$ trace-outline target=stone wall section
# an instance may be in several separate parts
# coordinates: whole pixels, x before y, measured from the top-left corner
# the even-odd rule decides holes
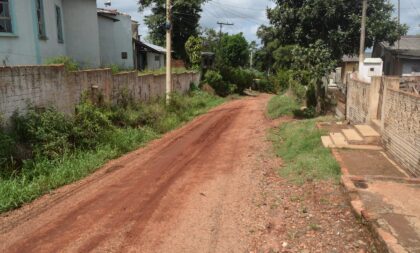
[[[383,143],[387,151],[393,155],[397,160],[415,176],[420,176],[420,96],[392,89],[388,89],[384,104],[384,127],[382,133],[382,137]]]
[[[156,97],[161,97],[165,96],[165,75],[149,75],[139,76],[136,71],[130,72],[126,72],[113,75],[110,69],[99,69],[71,72],[67,72],[62,65],[55,65],[51,66],[28,66],[0,67],[0,116],[6,121],[16,112],[23,113],[29,106],[44,107],[51,106],[62,112],[69,114],[74,113],[75,107],[80,101],[83,93],[88,92],[101,94],[106,101],[116,103],[121,92],[127,92],[134,98],[140,101],[146,101]],[[185,93],[189,90],[191,82],[198,85],[200,80],[200,73],[184,73],[182,74],[174,74],[172,87],[174,92]]]

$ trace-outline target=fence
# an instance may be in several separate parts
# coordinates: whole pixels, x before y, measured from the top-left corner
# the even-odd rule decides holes
[[[373,77],[371,83],[364,83],[353,76],[349,78],[347,100],[347,119],[354,123],[373,123],[378,124],[382,135],[382,141],[386,150],[390,153],[415,176],[420,176],[420,96],[414,93],[400,90],[400,83],[406,82],[405,78],[393,77]]]
[[[72,72],[67,72],[62,64],[52,66],[30,66],[0,67],[0,114],[6,121],[17,111],[22,112],[26,110],[29,105],[41,107],[53,106],[60,111],[65,113],[72,114],[76,106],[80,101],[83,92],[88,91],[97,92],[101,94],[105,100],[112,103],[116,102],[121,92],[127,92],[134,98],[138,100],[145,101],[152,98],[165,95],[165,75],[152,75],[138,76],[137,72],[126,72],[113,75],[110,69],[101,69]],[[172,90],[184,93],[189,90],[191,83],[198,84],[200,77],[199,73],[185,73],[181,74],[174,74],[172,86]]]

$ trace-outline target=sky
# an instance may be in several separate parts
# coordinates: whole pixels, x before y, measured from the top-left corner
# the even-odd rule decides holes
[[[249,41],[258,41],[256,34],[258,27],[262,24],[268,24],[265,9],[268,7],[273,7],[274,3],[270,0],[212,0],[204,5],[202,16],[200,24],[203,28],[210,28],[219,29],[218,21],[234,23],[234,26],[226,26],[223,28],[225,32],[234,33],[242,32]],[[401,0],[401,22],[409,25],[410,27],[408,34],[420,34],[420,0]],[[148,30],[143,21],[145,15],[151,14],[148,10],[139,14],[138,9],[137,0],[111,0],[113,8],[125,13],[131,15],[133,19],[140,22],[140,34],[144,37],[148,35]],[[97,0],[98,7],[104,7],[104,3],[108,0]],[[397,7],[398,0],[391,0]]]

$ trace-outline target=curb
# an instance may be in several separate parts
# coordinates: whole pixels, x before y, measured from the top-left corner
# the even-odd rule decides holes
[[[420,184],[420,179],[398,178],[393,177],[377,176],[366,177],[360,176],[351,176],[348,169],[344,164],[342,157],[336,149],[332,149],[332,153],[339,164],[342,172],[341,180],[341,184],[348,196],[348,200],[351,206],[353,212],[356,217],[361,219],[367,225],[373,236],[375,244],[379,252],[394,253],[408,253],[398,242],[398,240],[390,233],[381,228],[377,221],[378,217],[376,213],[366,210],[354,182],[363,182],[374,179],[379,180],[385,180],[400,181],[412,184]]]

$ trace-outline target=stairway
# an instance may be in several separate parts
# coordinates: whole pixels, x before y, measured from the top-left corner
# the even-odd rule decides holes
[[[326,136],[322,136],[321,139],[324,147],[329,148],[347,149],[370,150],[382,150],[382,147],[380,145],[381,141],[380,134],[374,129],[368,125],[356,125],[351,128],[341,129],[341,132],[333,132]]]

